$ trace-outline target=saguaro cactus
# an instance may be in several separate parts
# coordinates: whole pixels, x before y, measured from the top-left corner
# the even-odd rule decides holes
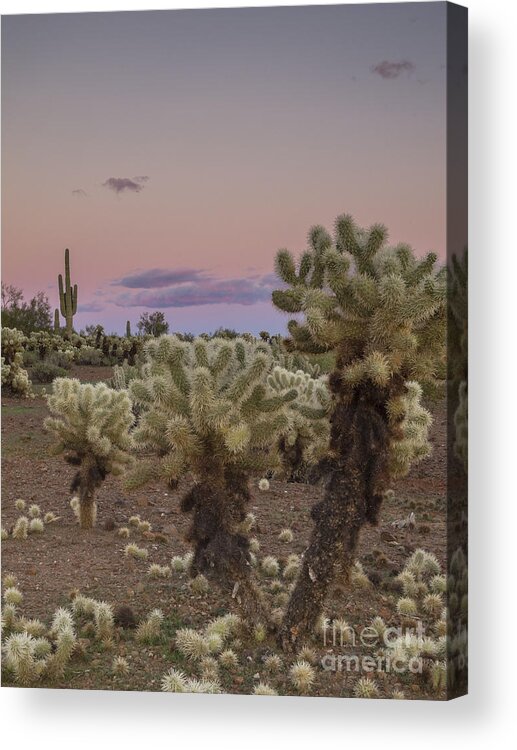
[[[126,336],[127,338],[131,338],[131,324],[129,320],[126,323]]]
[[[287,287],[273,293],[273,303],[285,312],[303,314],[304,321],[290,320],[288,346],[302,352],[333,352],[336,364],[328,380],[333,400],[329,451],[321,471],[326,479],[324,499],[311,510],[315,526],[279,635],[283,647],[291,649],[313,629],[336,571],[349,571],[362,525],[376,522],[384,493],[393,477],[407,473],[412,462],[428,454],[427,430],[431,416],[420,406],[420,382],[433,381],[445,348],[446,304],[445,271],[435,271],[436,256],[431,253],[417,261],[408,245],[386,248],[387,230],[378,224],[367,231],[358,229],[349,215],[337,218],[334,239],[321,227],[312,228],[309,237],[310,249],[302,255],[298,267],[288,250],[278,251],[275,270]]]
[[[52,416],[46,419],[45,426],[56,438],[54,453],[63,453],[66,462],[79,467],[71,486],[72,493],[77,493],[79,502],[78,515],[81,528],[88,529],[94,527],[96,516],[95,493],[109,473],[120,474],[131,459],[129,452],[132,444],[129,430],[134,420],[127,391],[114,391],[101,382],[95,385],[81,383],[75,379],[59,378],[53,381],[52,394],[46,399]]]
[[[250,577],[249,541],[241,527],[249,498],[248,480],[252,473],[258,474],[279,464],[278,436],[289,428],[289,419],[285,405],[297,395],[296,389],[282,394],[267,394],[266,380],[272,361],[268,345],[248,342],[242,339],[183,342],[175,336],[163,336],[147,343],[143,379],[131,381],[130,390],[133,401],[142,411],[134,439],[145,451],[151,449],[160,457],[157,463],[137,465],[133,484],[140,484],[153,477],[162,477],[172,484],[188,473],[196,482],[182,499],[181,510],[192,514],[192,524],[188,537],[195,547],[190,574],[203,573],[234,593],[248,618],[261,618],[260,599]]]
[[[65,249],[65,281],[63,285],[63,276],[59,273],[58,280],[61,314],[65,319],[66,323],[65,328],[68,335],[73,334],[73,317],[77,311],[77,300],[78,288],[76,283],[72,289],[70,278],[70,273],[69,248]]]
[[[54,312],[54,331],[55,333],[59,333],[60,329],[60,324],[59,311],[57,307]]]

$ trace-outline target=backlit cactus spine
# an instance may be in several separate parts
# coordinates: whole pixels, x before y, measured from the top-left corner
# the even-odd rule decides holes
[[[76,283],[72,289],[70,277],[70,271],[69,248],[65,249],[65,281],[63,285],[63,276],[59,273],[58,282],[61,314],[65,319],[66,323],[65,328],[68,335],[73,334],[73,318],[77,311],[77,302],[78,288]]]
[[[376,523],[383,495],[393,477],[406,473],[412,463],[428,453],[427,432],[431,417],[419,404],[421,383],[433,383],[445,353],[446,313],[445,270],[435,270],[436,256],[432,252],[419,261],[407,245],[386,248],[387,230],[378,224],[367,231],[357,228],[350,215],[337,217],[334,239],[321,226],[311,229],[308,248],[297,265],[291,253],[282,249],[276,256],[276,271],[286,287],[273,292],[273,302],[279,309],[302,317],[289,322],[287,347],[304,353],[333,353],[335,364],[328,383],[333,397],[329,453],[323,468],[326,479],[324,499],[311,510],[315,528],[279,633],[281,644],[290,650],[313,630],[337,569],[349,570],[363,524]]]

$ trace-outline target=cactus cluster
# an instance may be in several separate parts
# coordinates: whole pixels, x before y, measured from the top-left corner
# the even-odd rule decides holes
[[[27,371],[23,365],[23,352],[26,339],[23,333],[15,329],[4,327],[1,333],[1,383],[3,388],[8,392],[21,397],[32,397],[32,386]]]
[[[38,620],[29,620],[18,614],[17,607],[21,602],[21,593],[12,588],[4,591],[4,604],[2,614],[2,650],[5,668],[13,676],[15,683],[21,686],[31,686],[46,678],[52,680],[61,677],[75,649],[77,638],[71,613],[66,610],[58,609],[49,628]],[[14,590],[19,594],[12,602]]]
[[[130,461],[131,437],[129,432],[134,420],[129,397],[125,391],[114,391],[102,383],[94,385],[81,383],[75,379],[58,378],[54,381],[52,392],[47,398],[48,408],[53,416],[45,419],[45,427],[52,433],[56,440],[54,452],[63,454],[67,462],[78,467],[71,488],[71,493],[77,493],[79,506],[78,513],[81,528],[93,528],[96,516],[96,492],[108,474],[120,474]]]

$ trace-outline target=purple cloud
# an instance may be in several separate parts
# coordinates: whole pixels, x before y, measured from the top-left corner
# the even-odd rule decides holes
[[[251,305],[260,302],[270,300],[272,291],[278,284],[275,275],[270,274],[253,278],[238,278],[225,280],[206,277],[193,282],[182,283],[161,288],[151,288],[135,292],[122,292],[113,299],[114,304],[121,307],[178,308],[219,304],[228,304]]]
[[[87,192],[82,189],[73,189],[71,192],[73,196],[79,198],[83,198],[87,196]]]
[[[407,60],[399,61],[391,61],[385,60],[372,67],[372,72],[378,74],[382,79],[392,80],[398,78],[401,74],[405,72],[409,75],[416,69],[413,63]]]
[[[170,270],[156,268],[158,269],[149,269],[144,271],[131,273],[118,280],[113,281],[112,285],[120,286],[132,289],[153,289],[167,287],[190,282],[205,281],[210,278],[204,271],[195,269],[182,269]]]
[[[82,313],[87,312],[99,312],[104,309],[103,305],[95,301],[87,303],[78,305],[78,312]]]
[[[129,192],[139,193],[144,189],[145,183],[150,179],[146,176],[139,176],[134,178],[118,177],[109,177],[102,185],[107,188],[118,194],[130,191]]]

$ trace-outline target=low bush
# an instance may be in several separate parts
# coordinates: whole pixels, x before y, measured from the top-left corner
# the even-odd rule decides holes
[[[68,372],[63,368],[58,366],[47,360],[43,360],[34,364],[31,371],[32,379],[37,382],[42,383],[49,383],[53,382],[55,378],[66,376]]]

